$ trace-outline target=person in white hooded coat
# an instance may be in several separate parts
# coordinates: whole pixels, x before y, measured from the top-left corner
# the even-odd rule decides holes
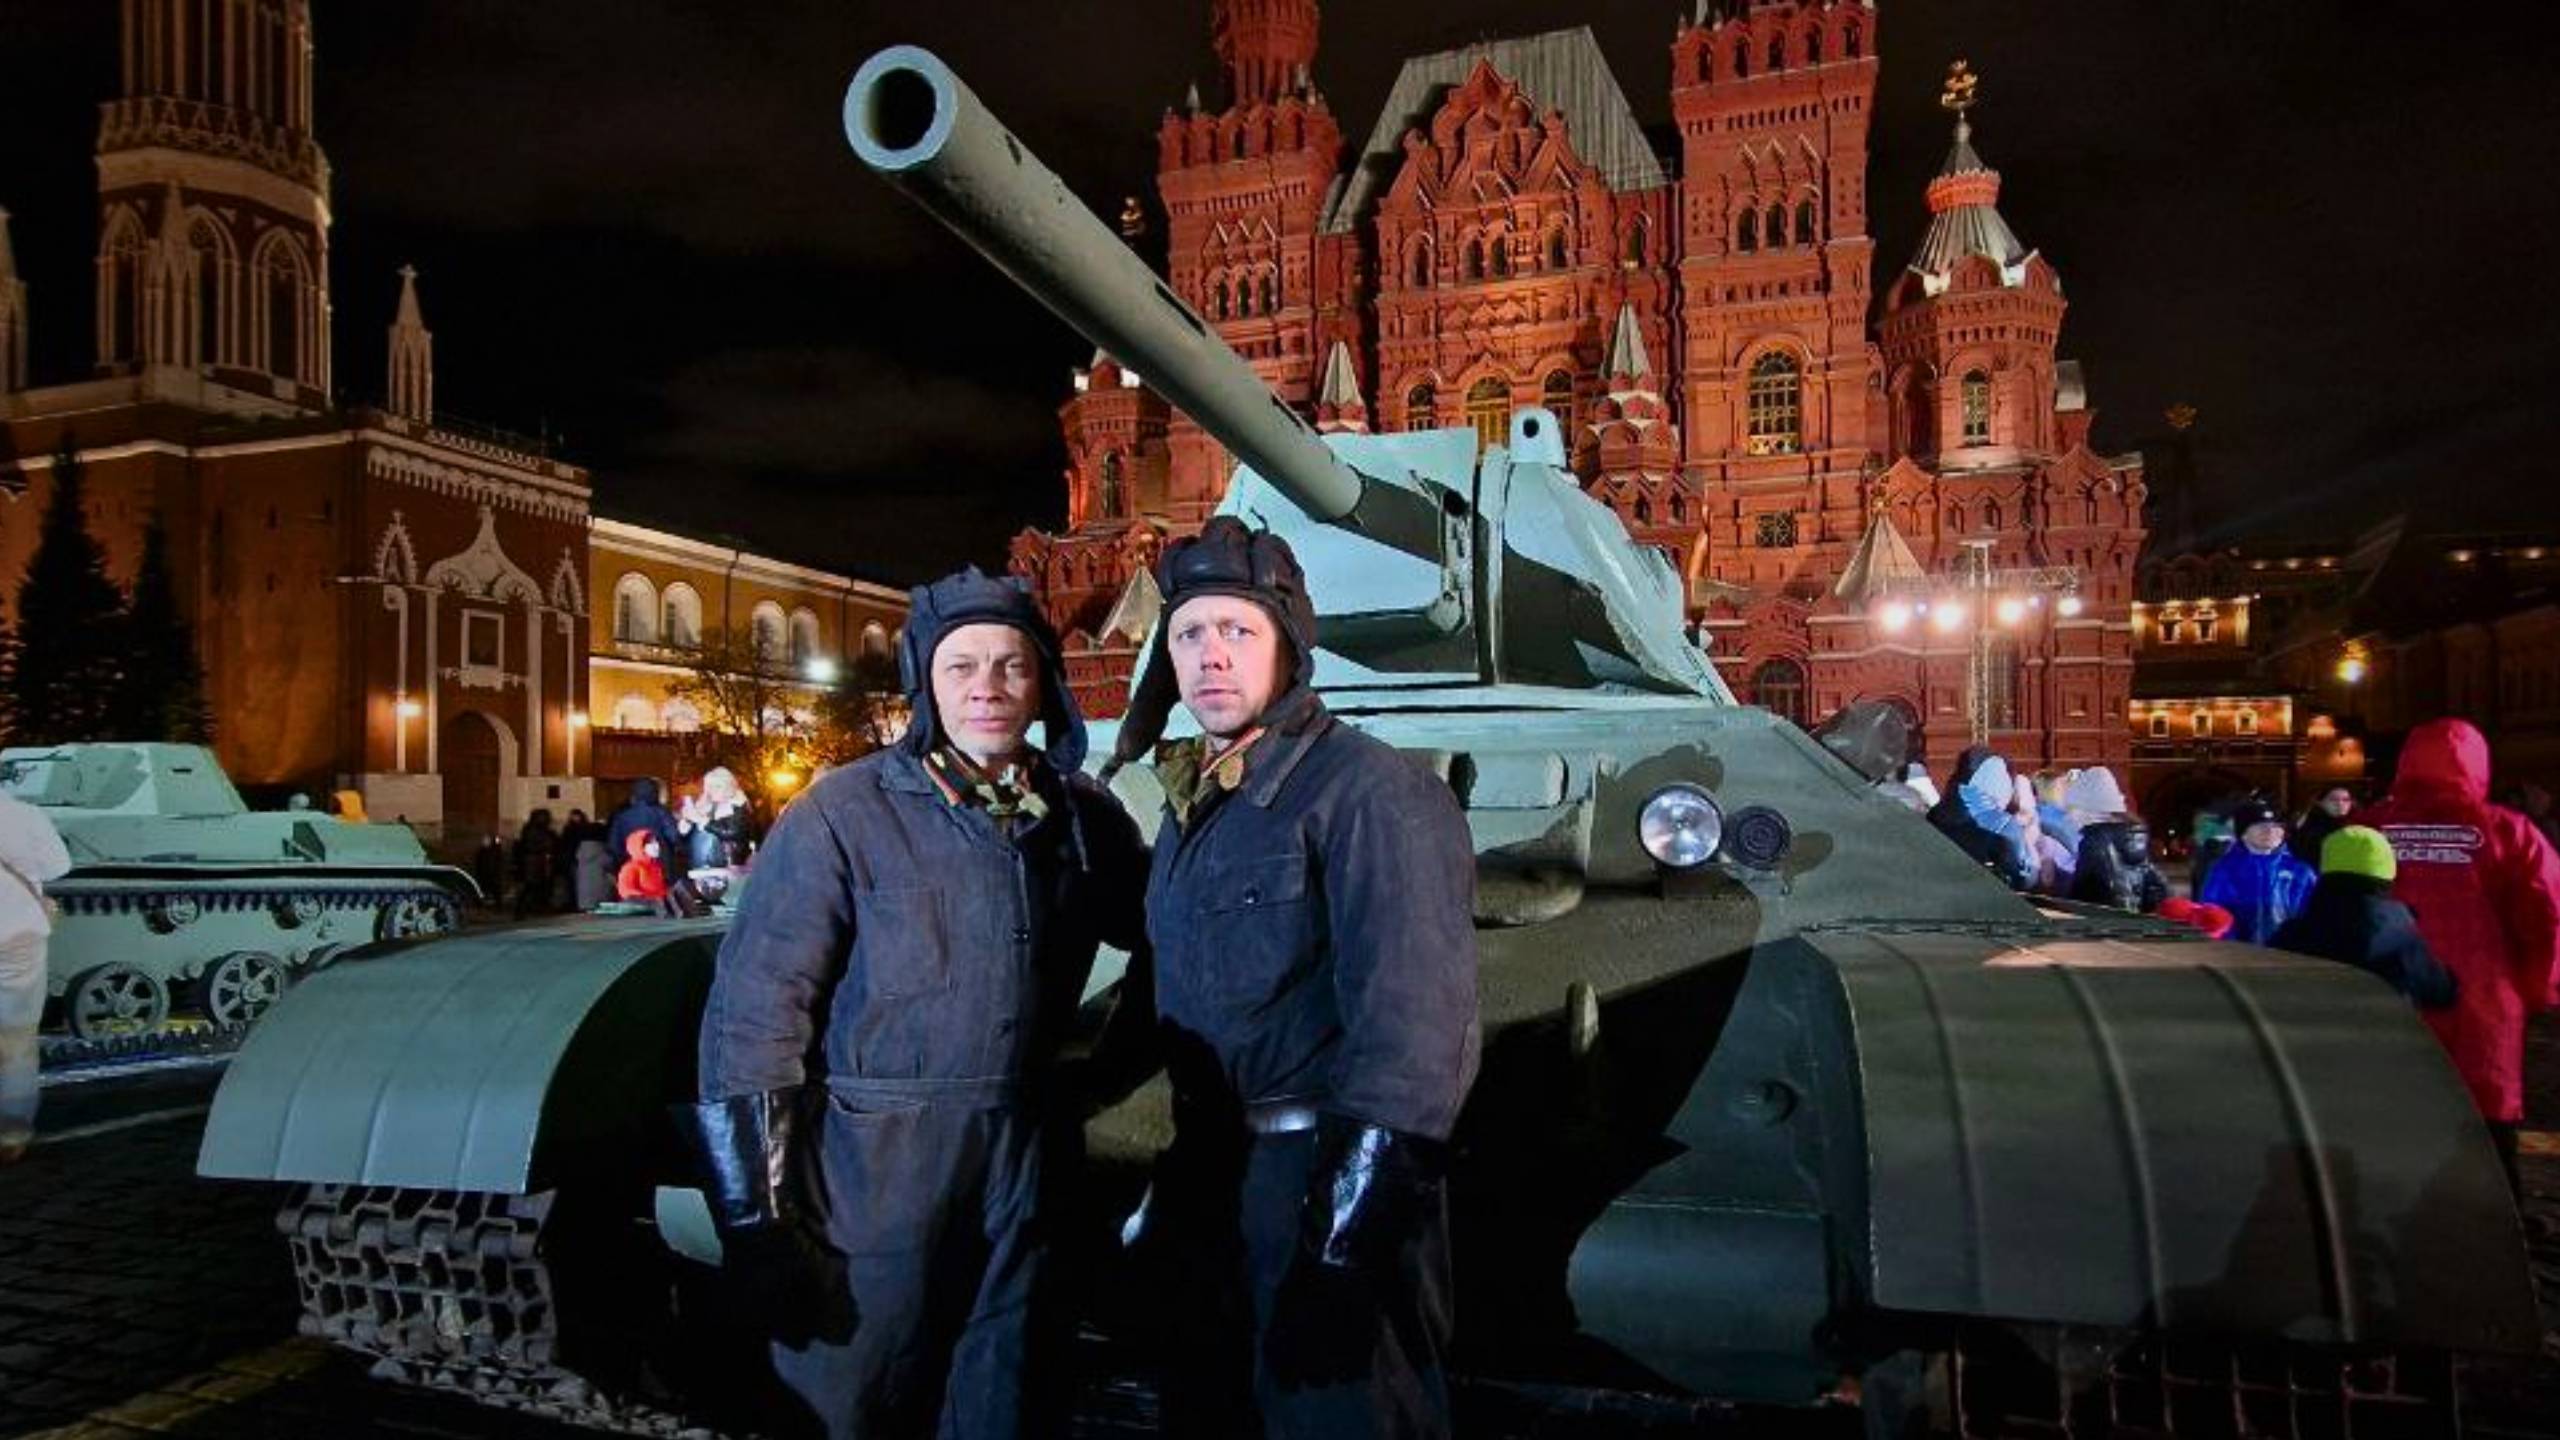
[[[51,821],[38,809],[10,796],[0,794],[0,1165],[19,1159],[32,1142],[38,1098],[38,1027],[46,994],[47,950],[53,910],[43,886],[68,872],[71,859]]]

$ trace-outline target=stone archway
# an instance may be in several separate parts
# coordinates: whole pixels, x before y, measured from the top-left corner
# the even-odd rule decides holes
[[[448,838],[473,840],[498,833],[501,819],[500,780],[505,771],[508,740],[498,722],[479,711],[468,709],[457,711],[443,726],[438,756],[443,798],[443,829]]]

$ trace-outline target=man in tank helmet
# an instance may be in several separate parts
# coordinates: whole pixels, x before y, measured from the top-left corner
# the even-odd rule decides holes
[[[1153,750],[1167,802],[1146,898],[1160,1031],[1175,1098],[1176,1141],[1161,1160],[1145,1224],[1173,1267],[1172,1317],[1165,1411],[1170,1434],[1298,1436],[1448,1434],[1443,1354],[1452,1321],[1443,1152],[1479,1061],[1473,845],[1451,790],[1413,760],[1334,719],[1311,687],[1316,623],[1301,571],[1286,541],[1223,515],[1167,549],[1157,571],[1166,611],[1114,751],[1114,767]],[[1177,696],[1205,733],[1156,747]]]
[[[700,1037],[699,1095],[690,1120],[728,1250],[774,1322],[776,1371],[808,1421],[829,1435],[1043,1436],[1064,1433],[1057,1347],[1069,1337],[1050,1305],[1052,1212],[1079,1159],[1081,1109],[1058,1078],[1057,1053],[1101,942],[1143,953],[1144,849],[1135,823],[1080,767],[1086,740],[1051,630],[1020,585],[971,570],[916,589],[900,660],[913,719],[901,744],[826,774],[778,817],[721,951]],[[1045,751],[1025,747],[1033,719],[1043,722]]]

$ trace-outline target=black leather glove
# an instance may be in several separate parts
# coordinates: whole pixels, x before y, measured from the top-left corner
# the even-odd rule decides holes
[[[758,1297],[773,1335],[788,1344],[803,1345],[816,1338],[841,1339],[852,1332],[853,1306],[842,1257],[830,1248],[795,1203],[790,1169],[800,1121],[797,1108],[802,1092],[795,1089],[763,1092],[675,1108],[723,1244],[723,1271],[735,1279],[740,1293]]]
[[[1275,1383],[1289,1389],[1348,1383],[1369,1374],[1386,1317],[1385,1302],[1395,1292],[1406,1251],[1438,1196],[1444,1156],[1437,1142],[1328,1114],[1317,1125],[1315,1163],[1303,1209],[1296,1253],[1278,1291],[1264,1341],[1265,1359]]]

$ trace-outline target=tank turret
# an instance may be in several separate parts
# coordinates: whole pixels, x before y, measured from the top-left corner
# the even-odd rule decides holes
[[[1711,666],[1682,633],[1682,585],[1660,553],[1641,546],[1565,472],[1564,434],[1552,413],[1531,407],[1512,415],[1507,443],[1479,456],[1471,428],[1381,435],[1319,435],[1001,124],[937,56],[900,46],[873,56],[856,76],[843,108],[847,135],[863,161],[945,223],[1051,309],[1191,416],[1242,464],[1225,507],[1286,535],[1313,576],[1321,645],[1337,663],[1318,667],[1327,685],[1369,674],[1391,684],[1510,683],[1590,687],[1732,700]]]

